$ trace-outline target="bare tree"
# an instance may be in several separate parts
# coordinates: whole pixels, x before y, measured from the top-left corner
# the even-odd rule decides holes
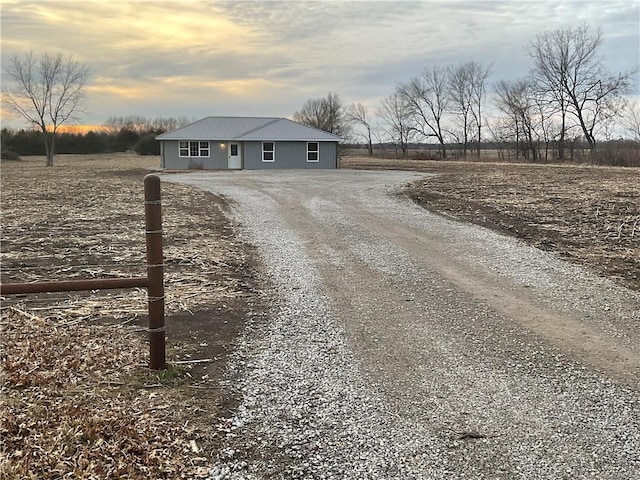
[[[486,94],[486,82],[488,77],[491,72],[492,65],[485,67],[478,63],[474,62],[468,62],[467,68],[471,94],[471,113],[473,117],[477,131],[477,157],[480,158],[481,152],[482,133],[483,123],[482,115]]]
[[[86,98],[84,90],[88,77],[88,69],[84,64],[70,56],[44,54],[39,58],[35,58],[32,52],[20,56],[15,55],[11,58],[7,73],[14,86],[3,90],[3,98],[6,105],[12,112],[42,131],[45,140],[46,166],[53,166],[55,150],[55,141],[58,128],[81,112]]]
[[[457,123],[459,126],[459,133],[455,135],[462,146],[462,151],[463,157],[466,157],[469,143],[473,130],[471,111],[471,103],[472,103],[468,72],[465,64],[451,68],[449,72],[448,89],[448,93],[450,98],[451,110],[457,119]]]
[[[640,103],[636,102],[630,102],[626,105],[623,118],[622,125],[625,130],[629,135],[631,139],[637,142],[640,142]]]
[[[150,130],[150,122],[146,117],[137,115],[128,115],[126,116],[112,116],[107,118],[105,125],[111,133],[115,134],[122,130],[128,130],[136,133],[140,135]]]
[[[149,118],[138,115],[130,115],[126,116],[112,116],[108,117],[104,124],[107,130],[112,134],[116,134],[124,129],[135,133],[141,135],[154,131],[162,131],[164,132],[174,130],[190,123],[190,120],[186,116],[174,117],[161,117]]]
[[[138,115],[129,115],[125,116],[112,116],[108,118],[105,124],[112,133],[116,133],[122,130],[127,130],[135,133],[141,135],[148,132],[153,129],[154,120],[151,120],[144,116]]]
[[[555,108],[549,101],[546,95],[541,94],[530,82],[532,115],[535,120],[536,129],[538,140],[544,142],[544,159],[546,163],[549,159],[549,152],[552,140],[560,137],[560,128],[554,118],[556,112]]]
[[[191,122],[187,117],[183,116],[176,117],[155,117],[152,122],[152,126],[155,131],[171,131],[182,127],[187,125]]]
[[[300,123],[334,134],[346,139],[349,134],[349,123],[345,114],[345,108],[341,102],[338,95],[330,92],[326,98],[312,99],[306,101],[301,110],[294,113],[293,120]]]
[[[442,159],[446,158],[446,152],[443,123],[444,116],[448,109],[449,102],[448,89],[448,69],[437,66],[434,66],[430,69],[425,68],[420,76],[414,78],[407,84],[398,85],[398,93],[403,99],[409,109],[412,119],[412,128],[424,138],[434,137],[439,141]]]
[[[412,137],[411,116],[411,110],[401,94],[397,91],[383,100],[378,114],[387,127],[386,131],[396,148],[396,156],[398,147],[400,147],[403,158],[407,158],[408,144]]]
[[[496,118],[491,121],[486,121],[486,127],[494,141],[496,145],[499,159],[505,159],[504,152],[506,148],[507,155],[507,159],[511,158],[508,146],[511,141],[515,138],[515,134],[513,130],[513,124],[509,118]]]
[[[367,143],[368,152],[369,156],[373,156],[372,129],[373,131],[370,115],[366,107],[361,103],[355,103],[350,105],[346,112],[346,119],[352,124],[361,125],[364,129],[364,133],[354,132],[355,135],[364,138]]]
[[[451,112],[458,118],[460,126],[460,138],[463,149],[463,154],[466,158],[470,141],[475,137],[478,143],[476,156],[480,157],[480,146],[482,138],[482,110],[484,103],[486,91],[486,83],[491,67],[484,67],[479,63],[471,61],[449,69],[449,74],[447,91],[450,99]]]
[[[600,29],[594,30],[586,24],[576,27],[568,26],[538,35],[529,47],[529,53],[534,61],[533,74],[539,89],[553,98],[561,115],[560,158],[564,158],[564,141],[567,128],[566,121],[567,112],[572,115],[591,149],[596,146],[596,135],[611,118],[619,114],[622,103],[622,95],[629,89],[629,80],[633,72],[612,74],[606,69],[598,51],[602,43],[602,34]]]
[[[533,104],[530,84],[525,80],[519,80],[514,82],[500,81],[495,85],[496,101],[496,105],[502,112],[506,114],[511,123],[516,145],[516,157],[518,156],[518,152],[522,152],[523,157],[528,159],[532,155],[534,160],[538,157],[537,145],[535,141],[535,136],[533,112]]]

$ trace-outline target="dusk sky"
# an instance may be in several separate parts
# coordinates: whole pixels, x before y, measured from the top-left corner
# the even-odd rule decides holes
[[[538,33],[584,22],[603,29],[604,43],[601,52],[612,72],[631,70],[640,63],[640,0],[480,1],[428,1],[424,2],[332,1],[251,2],[243,1],[90,1],[2,0],[2,84],[7,87],[6,67],[10,56],[32,50],[36,55],[44,52],[72,54],[90,68],[87,110],[80,123],[100,125],[110,116],[132,115],[199,118],[210,115],[267,116],[291,116],[307,99],[323,97],[330,91],[338,94],[345,103],[361,102],[374,110],[397,84],[419,74],[426,66],[457,64],[472,60],[493,66],[488,88],[499,79],[512,80],[526,75],[531,63],[525,47]],[[22,122],[7,119],[3,113],[3,125],[24,126]],[[639,96],[637,77],[633,96]]]

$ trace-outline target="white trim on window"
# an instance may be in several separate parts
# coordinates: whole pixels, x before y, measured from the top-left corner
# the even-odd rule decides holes
[[[178,143],[179,153],[179,157],[188,157],[189,153],[189,142],[187,141],[179,141]]]
[[[210,157],[210,141],[179,141],[178,143],[179,157],[187,157],[191,158],[196,157]]]
[[[309,162],[315,163],[319,162],[319,152],[320,146],[319,148],[320,143],[318,142],[307,142],[307,154],[306,161]]]
[[[262,142],[262,162],[269,162],[267,163],[275,162],[275,142]]]

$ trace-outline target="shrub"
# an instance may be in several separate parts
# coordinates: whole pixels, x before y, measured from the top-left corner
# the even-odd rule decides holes
[[[160,142],[155,139],[156,133],[151,132],[144,135],[137,141],[134,147],[135,152],[141,155],[160,155]]]
[[[15,152],[7,149],[2,149],[1,152],[1,159],[4,160],[8,160],[17,161],[21,160],[20,156]]]

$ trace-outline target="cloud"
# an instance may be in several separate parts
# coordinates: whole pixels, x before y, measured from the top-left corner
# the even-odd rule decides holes
[[[299,2],[191,1],[45,1],[3,0],[2,15],[3,65],[11,54],[27,50],[71,53],[89,66],[92,74],[88,90],[92,122],[123,113],[191,116],[191,112],[268,115],[292,114],[305,100],[336,92],[347,102],[365,100],[372,104],[390,94],[397,82],[406,81],[427,66],[456,64],[471,60],[494,65],[491,81],[525,76],[530,63],[524,48],[538,33],[564,25],[585,22],[602,26],[605,37],[602,52],[614,71],[632,68],[640,53],[638,35],[640,4],[623,0],[493,1],[306,1]]]

